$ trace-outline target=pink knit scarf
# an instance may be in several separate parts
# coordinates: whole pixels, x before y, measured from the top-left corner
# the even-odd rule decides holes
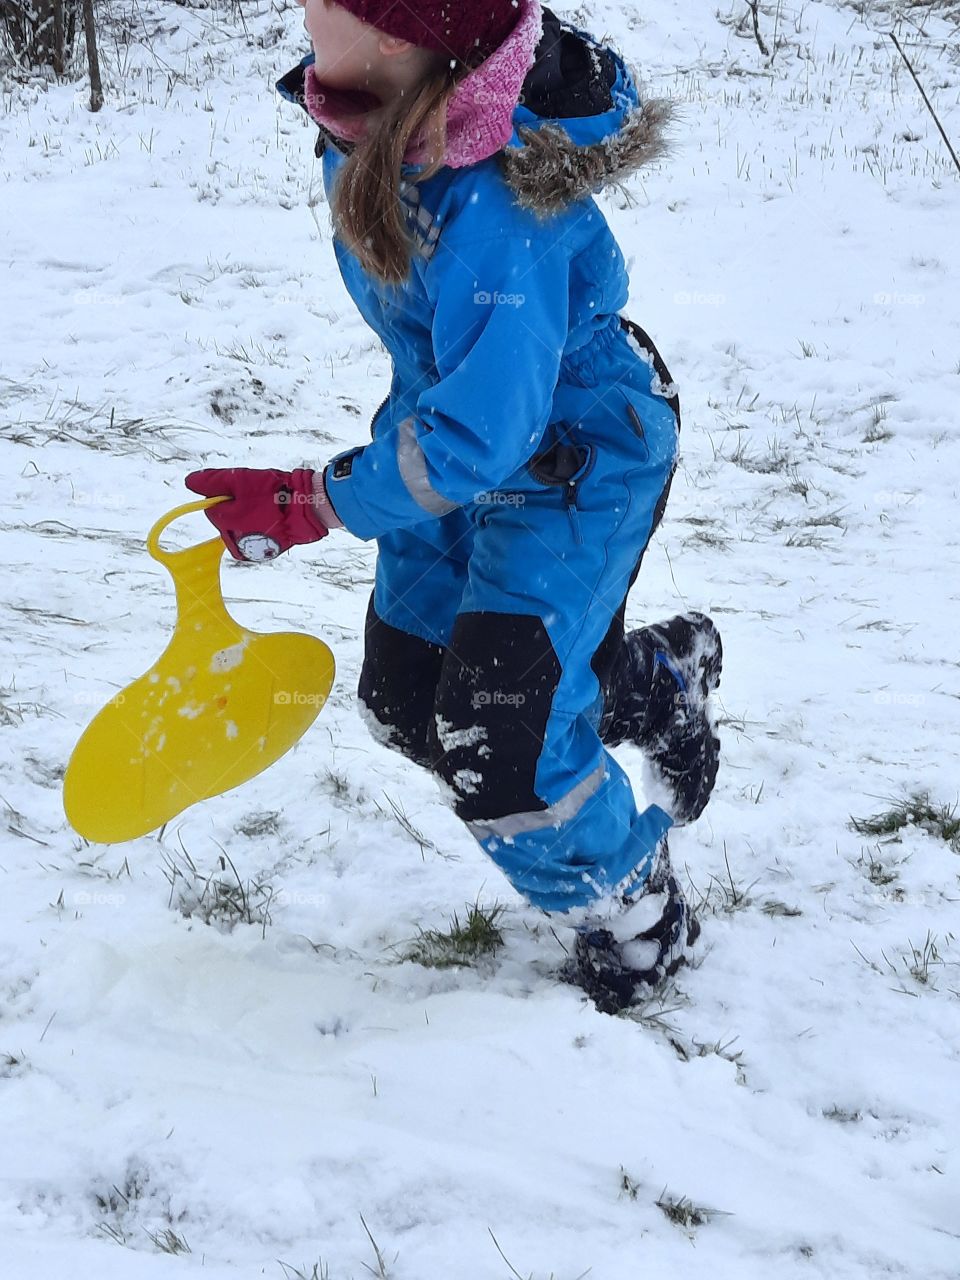
[[[512,116],[542,33],[541,0],[518,0],[519,15],[516,25],[504,42],[487,58],[459,82],[447,108],[447,139],[443,164],[456,168],[469,166],[493,155],[507,143],[513,133]],[[304,85],[307,108],[312,118],[340,139],[356,142],[365,134],[365,113],[380,106],[380,100],[370,91],[333,89],[317,80],[312,63],[306,70]],[[419,164],[427,162],[426,146],[422,140],[415,139],[404,154],[404,163]]]

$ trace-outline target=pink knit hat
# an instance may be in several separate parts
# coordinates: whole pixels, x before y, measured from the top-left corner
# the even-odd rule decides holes
[[[519,13],[518,0],[336,0],[340,5],[359,19],[389,35],[408,40],[415,45],[442,52],[467,63],[478,55],[484,58],[501,44],[513,28]]]

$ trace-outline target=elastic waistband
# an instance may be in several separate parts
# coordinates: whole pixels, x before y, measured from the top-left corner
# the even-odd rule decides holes
[[[564,372],[569,372],[577,376],[582,375],[592,369],[596,361],[617,343],[623,343],[626,331],[619,312],[610,315],[607,323],[593,331],[583,345],[562,358],[560,369],[562,378]]]

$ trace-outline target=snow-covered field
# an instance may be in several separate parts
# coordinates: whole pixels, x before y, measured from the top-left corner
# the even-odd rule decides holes
[[[612,39],[643,73],[646,89],[684,104],[672,158],[602,203],[632,264],[630,315],[652,334],[681,389],[682,461],[665,519],[630,599],[633,626],[690,607],[709,610],[724,635],[721,779],[703,819],[671,837],[673,853],[704,922],[702,961],[634,1017],[607,1018],[552,976],[567,942],[516,896],[440,801],[432,779],[369,739],[353,704],[374,549],[342,534],[259,567],[223,561],[224,592],[237,619],[254,630],[303,629],[324,638],[339,662],[335,692],[307,737],[264,775],[128,845],[90,846],[66,825],[59,786],[74,742],[97,708],[154,661],[174,617],[169,578],[143,547],[149,525],[189,495],[181,477],[200,465],[313,466],[365,433],[387,386],[387,359],[337,278],[310,126],[272,85],[307,49],[299,7],[258,1],[241,11],[121,0],[102,36],[108,105],[91,116],[81,81],[49,90],[3,81],[0,140],[3,222],[0,376],[3,546],[0,659],[0,1278],[290,1277],[422,1280],[829,1277],[960,1277],[960,846],[944,821],[871,836],[850,825],[926,791],[933,809],[957,802],[960,749],[960,434],[960,177],[887,31],[894,26],[955,146],[960,146],[960,12],[947,6],[763,4],[759,24],[773,61],[760,54],[745,5],[592,3],[557,11]],[[473,902],[504,905],[502,949],[473,967],[434,968],[402,959],[419,929],[443,928]],[[207,877],[233,878],[246,890],[250,923],[189,908]],[[199,514],[171,530],[172,543],[210,536]],[[640,755],[622,747],[617,756],[640,782]]]

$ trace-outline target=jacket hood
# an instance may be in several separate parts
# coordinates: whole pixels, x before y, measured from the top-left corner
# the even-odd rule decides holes
[[[497,155],[506,181],[520,205],[542,216],[557,213],[571,203],[611,186],[619,186],[636,171],[668,154],[667,128],[675,108],[670,99],[640,100],[636,76],[614,49],[565,22],[536,0],[520,0],[520,15],[512,32],[493,54],[461,80],[448,105],[448,137],[444,163],[456,169]],[[320,155],[328,141],[347,154],[365,129],[364,115],[378,100],[363,91],[332,91],[314,77],[312,53],[276,83],[281,95],[303,108],[321,128],[315,154]],[[415,146],[407,151],[406,161],[414,168],[422,155]]]
[[[543,30],[533,64],[524,81],[518,105],[513,112],[514,137],[499,158],[506,178],[521,205],[541,214],[556,212],[573,202],[612,186],[617,187],[641,168],[669,154],[667,130],[674,118],[675,104],[668,98],[640,99],[637,75],[617,52],[543,8]]]

